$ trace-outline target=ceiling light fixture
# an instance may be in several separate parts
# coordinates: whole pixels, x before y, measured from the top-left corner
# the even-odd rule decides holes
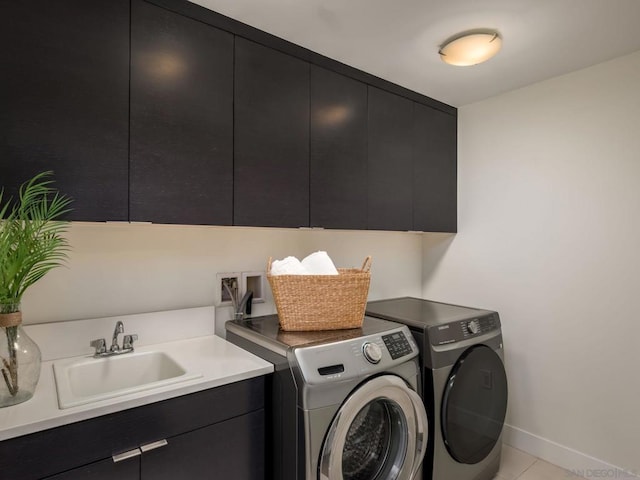
[[[459,66],[472,66],[484,62],[488,60],[498,53],[502,44],[502,40],[499,34],[495,31],[481,30],[483,31],[472,31],[457,35],[447,40],[440,48],[439,53],[443,61],[449,64]]]

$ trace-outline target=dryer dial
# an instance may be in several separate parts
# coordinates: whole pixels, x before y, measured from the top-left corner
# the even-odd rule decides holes
[[[382,358],[382,351],[379,345],[375,343],[369,342],[365,342],[362,347],[363,354],[367,361],[373,364],[379,363]]]
[[[467,330],[472,334],[477,334],[480,330],[480,325],[478,321],[476,320],[471,320],[467,325]]]

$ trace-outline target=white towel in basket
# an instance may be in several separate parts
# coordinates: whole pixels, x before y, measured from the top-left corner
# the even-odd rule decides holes
[[[307,271],[305,268],[297,258],[292,256],[288,256],[282,260],[273,260],[271,267],[270,275],[306,275]]]
[[[325,251],[317,251],[304,258],[301,263],[296,257],[289,256],[281,260],[274,260],[271,265],[270,275],[338,275],[339,273],[333,262]]]
[[[314,275],[337,275],[339,274],[333,262],[328,255],[326,251],[318,251],[309,255],[302,260],[301,263],[308,273]]]

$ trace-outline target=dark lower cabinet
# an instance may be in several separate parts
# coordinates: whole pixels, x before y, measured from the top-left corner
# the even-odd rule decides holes
[[[45,478],[48,480],[139,480],[140,476],[140,458],[132,458],[122,462],[116,463],[115,464],[111,458],[96,462]]]
[[[457,116],[446,113],[414,102],[413,159],[413,230],[435,232],[457,232]]]
[[[160,223],[231,225],[233,205],[233,35],[206,24],[170,11],[142,0],[132,0],[131,53],[131,89],[130,220]]]
[[[167,445],[142,454],[141,461],[141,479],[146,480],[206,479],[213,478],[243,480],[265,480],[265,464],[264,451],[261,444],[256,444],[255,439],[265,438],[264,411],[261,410],[168,439]]]
[[[2,67],[0,78],[1,105],[0,112],[0,187],[5,187],[5,195],[16,197],[18,186],[39,172],[53,169],[57,188],[74,199],[73,211],[66,217],[74,221],[128,220],[128,124],[129,90],[129,0],[2,1],[0,63]]]
[[[235,40],[234,146],[234,225],[284,227],[309,226],[309,64],[297,58],[237,36]]]
[[[367,85],[361,82],[317,66],[311,66],[310,122],[310,226],[315,227],[352,229],[367,229]]]
[[[194,480],[215,478],[241,480],[265,480],[265,455],[262,441],[255,440],[265,438],[265,418],[263,410],[259,410],[190,432],[165,439],[164,444],[133,457],[117,462],[111,458],[73,469],[47,478],[47,480],[168,480],[185,479]]]
[[[368,142],[368,229],[377,230],[413,230],[413,197],[412,193],[413,173],[413,102],[403,97],[369,86]]]
[[[26,480],[99,480],[114,479],[125,480],[200,479],[220,478],[238,480],[263,480],[265,473],[265,377],[258,377],[215,388],[15,438],[0,442],[0,478]]]

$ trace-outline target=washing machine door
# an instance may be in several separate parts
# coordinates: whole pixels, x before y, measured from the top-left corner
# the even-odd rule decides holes
[[[503,427],[507,405],[507,379],[502,360],[494,350],[484,345],[476,345],[464,351],[451,371],[444,391],[441,413],[441,421],[443,438],[450,455],[459,463],[472,464],[480,462],[490,453],[498,441]]]
[[[427,447],[428,433],[427,417],[421,398],[399,377],[392,375],[384,375],[372,379],[364,383],[349,396],[336,414],[326,436],[320,457],[318,478],[322,480],[412,480],[419,471]]]

